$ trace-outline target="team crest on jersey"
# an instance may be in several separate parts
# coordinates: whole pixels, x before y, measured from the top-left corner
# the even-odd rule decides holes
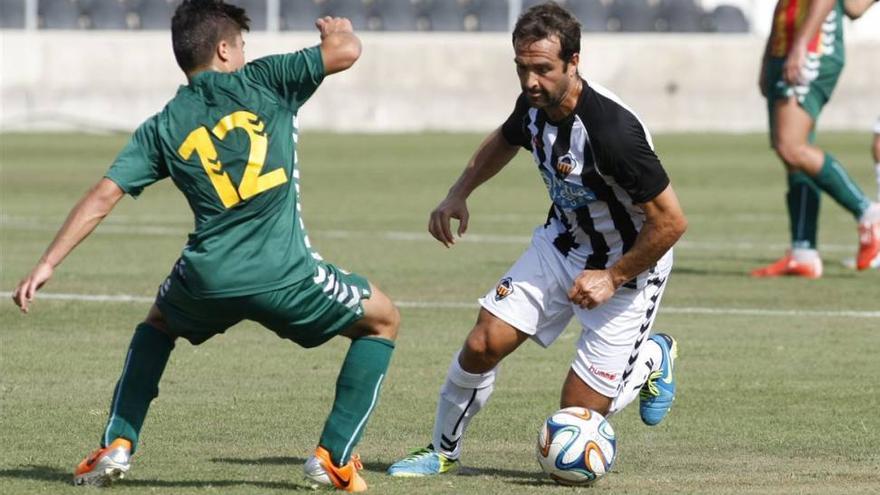
[[[512,293],[514,289],[511,283],[512,281],[511,277],[506,277],[500,281],[496,287],[495,296],[495,300],[499,301],[503,299]]]
[[[557,160],[556,167],[556,171],[561,177],[565,177],[569,175],[576,167],[576,160],[570,154],[566,154],[561,157]]]

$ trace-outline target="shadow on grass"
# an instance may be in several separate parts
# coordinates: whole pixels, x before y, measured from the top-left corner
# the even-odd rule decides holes
[[[52,482],[68,484],[72,484],[72,472],[54,467],[42,465],[21,465],[16,468],[0,470],[0,478],[10,478]]]
[[[126,479],[117,483],[121,485],[133,487],[157,487],[200,488],[242,486],[251,486],[264,489],[283,490],[311,490],[310,485],[279,481],[229,480],[184,480],[144,479]],[[0,478],[10,478],[59,483],[66,485],[72,485],[72,473],[68,470],[55,467],[40,465],[24,465],[17,468],[0,470]]]
[[[462,466],[457,474],[460,476],[470,477],[477,476],[487,476],[505,479],[509,482],[517,484],[539,486],[544,485],[546,481],[550,481],[540,471],[523,471],[507,469],[479,467]],[[551,480],[550,484],[553,484]]]
[[[300,469],[306,463],[306,458],[296,457],[272,456],[274,457],[244,458],[212,458],[211,462],[244,465],[288,465]],[[376,462],[363,462],[364,470],[372,472],[384,473],[388,466],[384,464]]]
[[[277,481],[232,480],[190,480],[186,481],[133,479],[118,482],[128,486],[153,487],[172,487],[181,488],[185,487],[194,488],[211,488],[241,486],[251,486],[265,489],[304,490],[313,490],[309,485],[289,482]]]
[[[456,475],[465,477],[486,476],[506,479],[510,482],[523,485],[535,486],[556,485],[539,471],[523,471],[494,468],[477,468],[463,465]],[[283,465],[300,466],[304,464],[306,459],[298,457],[276,457],[247,458],[213,458],[211,462],[245,465]],[[365,471],[384,474],[389,464],[374,462],[363,462]]]

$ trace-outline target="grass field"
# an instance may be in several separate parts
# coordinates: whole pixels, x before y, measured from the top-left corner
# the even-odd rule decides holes
[[[788,240],[781,167],[767,148],[765,136],[661,135],[654,140],[687,212],[691,227],[676,252],[676,266],[655,326],[680,338],[679,395],[670,417],[656,428],[643,426],[633,405],[612,420],[619,437],[619,456],[612,475],[582,492],[610,494],[880,493],[880,272],[857,274],[840,263],[855,252],[854,220],[826,197],[820,231],[826,274],[822,280],[750,280],[746,272],[781,255]],[[389,463],[406,451],[428,443],[436,396],[450,358],[474,322],[477,298],[496,282],[527,244],[532,227],[543,221],[549,200],[525,153],[472,198],[470,234],[450,251],[430,240],[425,230],[428,212],[443,196],[481,137],[476,135],[343,136],[306,134],[301,140],[304,212],[312,239],[326,259],[368,276],[401,304],[404,324],[383,395],[359,448],[373,494],[571,493],[542,476],[533,455],[535,436],[543,418],[555,409],[578,329],[571,328],[547,351],[529,343],[504,363],[493,399],[472,425],[465,440],[465,475],[418,480],[396,480],[382,474]],[[192,221],[184,201],[168,181],[151,188],[138,200],[125,199],[101,228],[64,262],[44,292],[74,299],[38,299],[25,317],[8,300],[0,306],[0,493],[68,493],[71,469],[98,441],[131,332],[178,254]],[[249,323],[199,347],[178,342],[147,421],[130,478],[112,488],[118,493],[279,493],[304,490],[300,465],[313,449],[333,396],[333,383],[348,343],[340,339],[314,350],[304,351]],[[73,203],[99,177],[125,141],[125,136],[0,135],[2,259],[0,291],[10,291],[38,258]],[[867,134],[824,134],[822,141],[873,195]],[[129,295],[135,300],[93,302],[75,299],[80,295]]]

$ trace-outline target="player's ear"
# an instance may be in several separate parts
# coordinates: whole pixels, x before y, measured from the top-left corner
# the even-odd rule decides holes
[[[571,57],[568,63],[569,67],[568,69],[572,75],[576,75],[578,71],[579,61],[579,53],[575,52]]]
[[[221,39],[217,45],[215,49],[215,56],[217,56],[221,62],[227,62],[230,58],[230,52],[231,46],[227,40]]]

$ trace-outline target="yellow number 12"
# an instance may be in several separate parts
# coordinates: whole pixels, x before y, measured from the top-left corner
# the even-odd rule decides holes
[[[206,128],[200,127],[192,131],[180,146],[178,152],[184,160],[188,160],[194,151],[198,154],[200,161],[224,207],[229,208],[262,192],[287,182],[288,178],[284,169],[280,168],[260,176],[267,154],[268,138],[264,130],[265,124],[257,115],[246,111],[237,111],[222,118],[210,132],[223,141],[229,131],[236,128],[243,129],[249,137],[250,147],[248,161],[240,183],[236,188],[219,159],[216,149]]]

